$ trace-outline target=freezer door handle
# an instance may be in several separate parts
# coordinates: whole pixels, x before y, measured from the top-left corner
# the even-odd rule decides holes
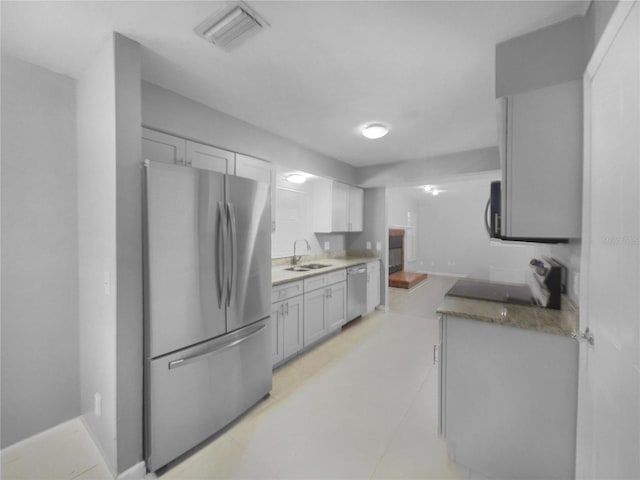
[[[203,360],[212,356],[219,354],[244,342],[265,328],[266,324],[262,324],[261,326],[252,330],[242,337],[233,339],[224,344],[215,346],[210,350],[200,354],[172,361],[168,363],[168,369],[172,369],[180,367]]]
[[[232,203],[228,202],[227,205],[227,220],[229,228],[231,256],[231,267],[228,275],[227,290],[227,307],[230,306],[232,295],[234,278],[237,269],[236,234],[236,219]]]
[[[226,237],[226,226],[223,220],[224,215],[223,208],[223,202],[219,201],[218,204],[217,233],[217,276],[218,298],[218,308],[222,308],[224,291],[225,268],[224,255],[224,240]]]

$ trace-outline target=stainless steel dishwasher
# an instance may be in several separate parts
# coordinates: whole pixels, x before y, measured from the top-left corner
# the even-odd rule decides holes
[[[352,320],[366,312],[366,264],[360,264],[347,269],[347,322]]]

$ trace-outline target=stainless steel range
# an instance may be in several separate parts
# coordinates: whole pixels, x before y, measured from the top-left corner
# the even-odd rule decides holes
[[[537,306],[559,310],[561,305],[561,294],[566,292],[566,267],[554,259],[543,258],[541,259],[532,259],[530,263],[530,270],[526,284],[513,284],[481,280],[467,279],[459,280],[445,295],[506,303]]]

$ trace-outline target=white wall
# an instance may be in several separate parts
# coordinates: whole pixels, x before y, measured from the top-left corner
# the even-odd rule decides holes
[[[405,230],[404,243],[405,271],[417,271],[420,267],[417,254],[418,256],[417,248],[419,244],[417,218],[419,203],[416,197],[417,188],[413,187],[405,187],[401,188],[391,188],[387,190],[388,225],[389,229],[396,228]]]
[[[115,33],[114,38],[116,113],[116,222],[117,276],[116,285],[117,303],[116,327],[117,395],[117,469],[119,473],[143,460],[143,418],[142,414],[143,394],[143,301],[142,240],[141,139],[140,135],[141,113],[140,44]]]
[[[523,283],[530,259],[534,257],[536,245],[521,243],[507,243],[489,240],[485,227],[483,214],[490,190],[491,175],[473,179],[469,179],[439,185],[445,192],[437,196],[427,194],[419,201],[418,218],[418,243],[419,269],[423,271],[467,276],[482,279]],[[493,179],[499,179],[497,173]]]
[[[387,203],[387,189],[383,188],[368,188],[364,190],[363,200],[364,206],[364,228],[363,232],[353,232],[348,234],[348,249],[362,251],[367,250],[367,242],[371,243],[371,248],[373,252],[379,255],[382,261],[381,270],[381,305],[386,305],[388,278],[388,230],[387,226],[388,222],[386,205]],[[380,249],[376,248],[379,243]]]
[[[431,183],[440,179],[457,178],[463,175],[472,175],[496,170],[500,168],[498,148],[494,146],[485,148],[438,156],[424,159],[361,167],[357,169],[357,185],[368,187],[385,187],[412,186]]]
[[[71,79],[3,55],[2,60],[1,156],[2,160],[1,198],[2,264],[1,314],[2,394],[2,448],[80,414],[78,324],[76,151],[75,82]]]
[[[143,82],[142,89],[142,122],[146,126],[236,152],[245,154],[311,173],[355,184],[355,167],[323,155],[233,117],[213,109],[151,83]]]
[[[83,416],[113,473],[117,472],[116,365],[116,187],[116,119],[114,43],[111,38],[81,75],[78,81],[77,100],[78,138],[78,220],[79,242],[79,319],[81,371],[81,403]],[[97,392],[102,397],[102,411],[100,417],[94,413],[94,396]],[[111,286],[104,286],[107,280]]]
[[[577,16],[572,18],[506,41],[496,45],[496,97],[515,94],[581,78],[587,62],[586,29],[587,23],[584,16]]]
[[[276,231],[272,233],[272,258],[292,257],[293,253],[293,241],[305,239],[309,242],[311,249],[307,251],[306,244],[302,241],[296,243],[296,255],[320,254],[327,252],[337,252],[346,250],[346,233],[325,234],[315,233],[313,226],[313,213],[316,200],[314,193],[314,186],[318,181],[328,181],[321,177],[309,178],[304,184],[294,184],[285,180],[285,174],[292,170],[284,167],[277,167],[276,182]],[[329,248],[325,249],[325,242],[329,242]]]

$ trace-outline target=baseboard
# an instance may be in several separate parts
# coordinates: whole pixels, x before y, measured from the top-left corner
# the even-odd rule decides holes
[[[453,277],[460,278],[466,278],[470,275],[465,274],[447,273],[442,272],[424,271],[420,271],[420,273],[427,273],[428,275],[441,276]]]
[[[147,473],[146,470],[146,465],[144,461],[141,461],[116,476],[116,480],[140,480],[144,479]],[[154,476],[149,478],[156,478],[154,474]]]

